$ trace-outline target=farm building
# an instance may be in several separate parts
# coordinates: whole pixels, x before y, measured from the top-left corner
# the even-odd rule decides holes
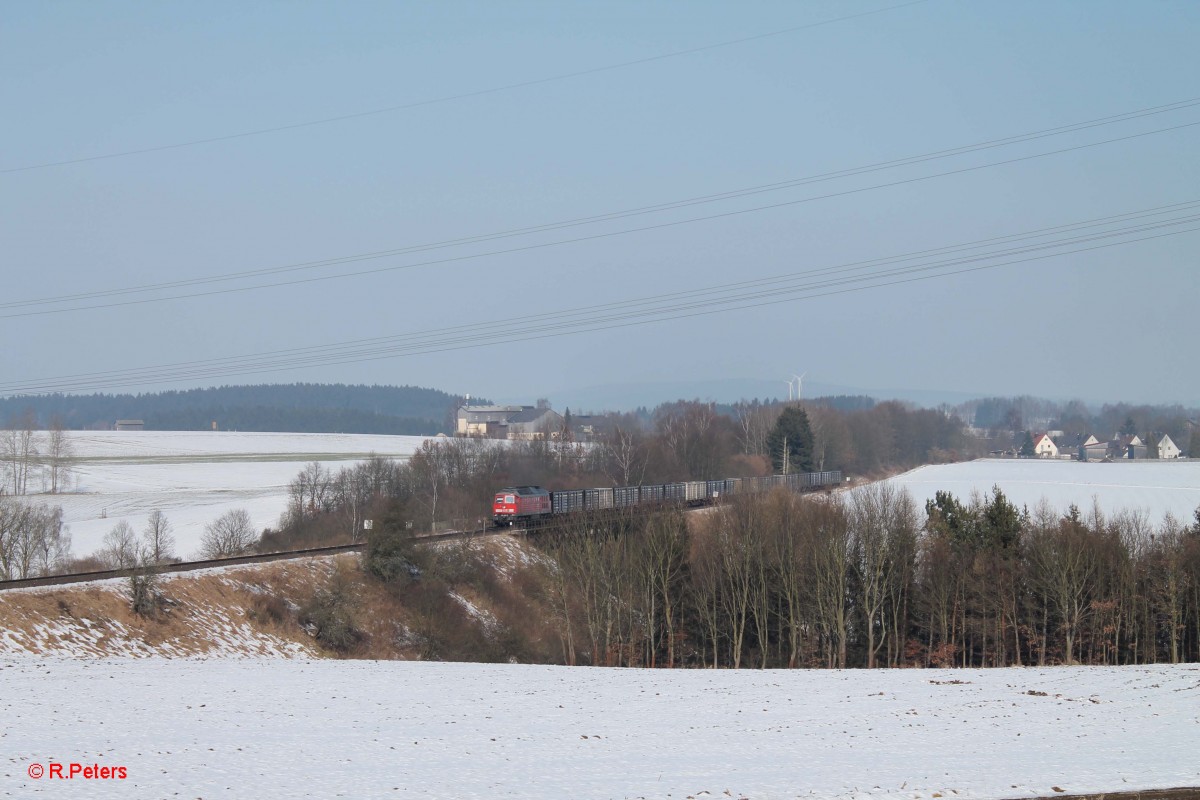
[[[563,428],[563,416],[549,408],[526,408],[509,418],[506,427],[506,438],[516,440],[550,439],[559,437]]]
[[[511,417],[534,407],[515,405],[498,405],[472,406],[464,405],[457,410],[456,435],[467,437],[492,438],[505,438],[503,429]]]
[[[563,416],[548,407],[513,405],[464,406],[457,411],[456,436],[464,437],[522,440],[549,439],[559,439],[564,427]]]

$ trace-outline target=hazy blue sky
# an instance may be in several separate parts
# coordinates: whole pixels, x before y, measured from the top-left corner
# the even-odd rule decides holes
[[[14,314],[75,307],[13,303],[219,275],[421,245],[659,204],[888,161],[1200,97],[1200,4],[1193,2],[928,2],[732,45],[561,80],[270,134],[39,169],[20,168],[196,140],[436,99],[626,62],[898,5],[887,0],[803,3],[9,3],[0,22],[0,263],[0,392],[81,373],[102,373],[62,385],[122,390],[290,380],[407,383],[500,397],[579,397],[583,386],[739,379],[781,382],[794,371],[829,385],[1200,403],[1198,232],[968,274],[719,314],[500,345],[298,369],[276,357],[245,368],[123,385],[111,372],[430,331],[875,259],[1200,199],[1200,125],[888,188],[848,191],[1200,121],[1200,106],[976,153],[655,214],[274,276],[276,280],[442,260],[840,193],[827,199],[562,245],[283,287],[23,317]],[[162,296],[161,292],[76,301],[81,306]],[[184,294],[253,285],[245,280],[189,287]]]

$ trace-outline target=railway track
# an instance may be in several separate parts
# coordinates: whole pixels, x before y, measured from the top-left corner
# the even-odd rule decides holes
[[[158,575],[180,573],[212,568],[259,564],[277,561],[333,555],[344,553],[361,552],[365,545],[364,541],[348,544],[212,559],[182,562],[144,567],[98,571],[0,581],[0,591],[16,589],[62,585],[117,578],[125,578],[137,575]],[[524,530],[502,529],[491,527],[470,531],[452,531],[416,536],[417,544],[434,542],[459,540],[491,535],[521,534]]]
[[[347,544],[217,559],[202,560],[144,567],[98,571],[0,581],[0,591],[16,589],[63,585],[140,575],[157,575],[179,573],[212,568],[267,563],[275,561],[315,557],[361,551],[366,545],[362,542]],[[541,522],[528,528],[502,527],[491,526],[469,531],[450,531],[414,536],[417,543],[458,540],[487,535],[524,535],[532,533],[551,533],[555,531],[574,530],[566,519],[557,519]],[[658,495],[651,504],[618,505],[589,513],[617,515],[633,512],[645,511],[652,507],[661,507],[672,502],[664,495]],[[793,486],[801,492],[829,489],[825,482]],[[685,509],[689,512],[704,511],[716,503],[717,493],[710,499],[703,500],[701,505]],[[839,486],[843,478],[841,472],[810,473],[815,476],[832,476],[831,482]],[[770,478],[753,478],[746,481],[765,481],[788,476],[774,476]],[[751,491],[757,492],[778,484],[765,484]],[[730,481],[708,482],[726,486]],[[652,489],[664,489],[665,485],[648,487]],[[646,487],[626,487],[640,491]]]
[[[0,592],[7,590],[65,585],[140,575],[162,575],[187,572],[205,569],[267,563],[278,561],[360,552],[365,548],[365,542],[354,543],[230,557],[226,558],[190,561],[143,567],[96,571],[0,581]],[[525,535],[532,531],[542,533],[556,531],[564,526],[548,523],[533,528],[501,527],[492,526],[468,531],[448,531],[414,536],[417,544],[460,540],[492,535]]]

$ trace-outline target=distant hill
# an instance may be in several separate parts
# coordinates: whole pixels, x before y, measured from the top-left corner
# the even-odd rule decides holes
[[[209,430],[215,421],[220,430],[396,434],[417,435],[444,432],[462,398],[434,389],[409,386],[322,384],[266,384],[135,394],[46,395],[0,398],[0,422],[8,423],[32,411],[39,427],[46,427],[55,415],[70,429],[107,429],[118,419],[142,419],[149,430]]]
[[[588,387],[564,388],[542,394],[554,399],[556,408],[569,407],[573,410],[586,411],[612,410],[627,411],[642,407],[649,408],[681,398],[691,398],[725,404],[753,398],[767,398],[786,399],[789,395],[782,375],[780,380],[731,379],[663,382],[615,383]],[[868,397],[880,402],[893,399],[928,407],[936,407],[944,403],[956,404],[981,397],[978,393],[931,390],[875,389],[828,383],[806,379],[803,383],[803,398],[847,396]],[[510,400],[500,396],[501,403]]]

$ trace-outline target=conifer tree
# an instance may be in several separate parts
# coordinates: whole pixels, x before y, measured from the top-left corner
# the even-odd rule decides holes
[[[813,459],[814,441],[808,417],[803,408],[793,405],[784,409],[767,439],[768,450],[775,470],[781,473],[809,472],[813,470]]]

